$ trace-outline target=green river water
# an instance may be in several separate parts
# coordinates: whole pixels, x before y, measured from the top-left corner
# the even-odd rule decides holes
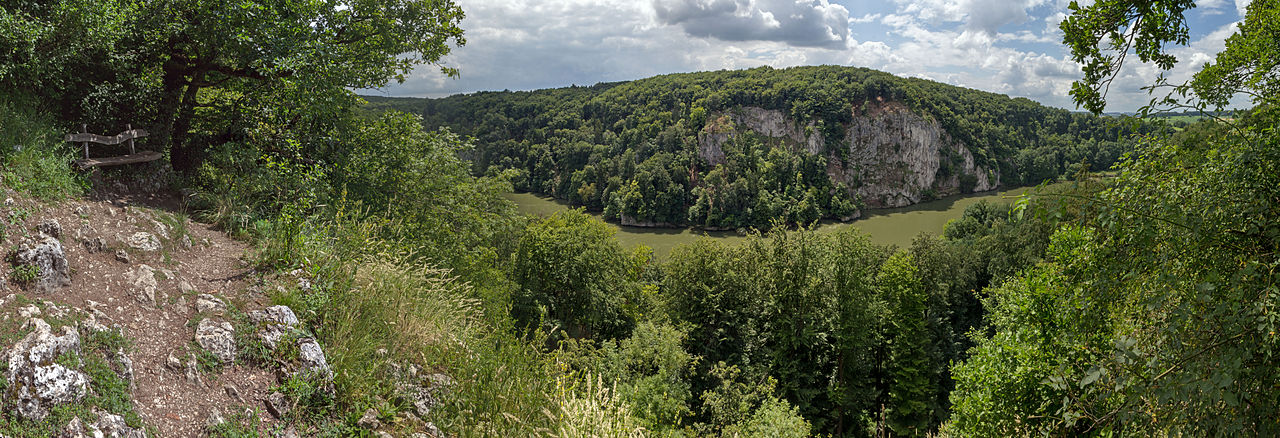
[[[874,244],[908,247],[913,238],[921,232],[937,235],[942,233],[944,225],[949,221],[961,217],[966,207],[983,200],[1006,203],[1031,188],[1019,188],[1003,191],[993,191],[974,194],[952,196],[907,207],[866,211],[863,218],[848,223],[832,222],[819,223],[818,232],[829,232],[848,227],[855,227],[870,235]],[[610,223],[617,231],[616,236],[623,246],[629,249],[641,244],[649,246],[657,257],[665,258],[676,245],[691,242],[704,235],[730,244],[740,242],[746,238],[733,231],[713,232],[690,229],[628,227]],[[547,216],[557,211],[572,208],[568,203],[530,193],[508,193],[506,197],[516,203],[520,212],[537,216]]]

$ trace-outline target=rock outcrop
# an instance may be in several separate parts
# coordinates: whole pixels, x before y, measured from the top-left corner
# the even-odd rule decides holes
[[[250,319],[258,328],[257,335],[269,349],[276,349],[279,342],[285,335],[290,333],[299,322],[298,318],[288,306],[278,305],[255,311],[247,313]]]
[[[294,373],[301,372],[325,380],[331,379],[333,374],[322,348],[316,339],[305,335],[296,328],[300,322],[290,307],[279,305],[260,310],[249,312],[248,317],[258,327],[256,335],[267,347],[273,351],[279,347],[282,341],[287,341],[292,336],[299,351],[299,364]]]
[[[713,165],[724,164],[723,145],[743,133],[738,127],[744,127],[766,137],[788,140],[791,144],[798,145],[811,154],[818,154],[822,152],[824,140],[816,128],[816,122],[811,121],[803,127],[792,121],[780,111],[753,107],[741,107],[725,113],[710,121],[698,135],[699,155]]]
[[[200,346],[215,356],[221,363],[228,364],[234,362],[236,351],[233,326],[227,322],[205,318],[200,321],[196,329],[195,340]]]
[[[997,171],[978,165],[968,146],[952,138],[937,120],[917,114],[899,102],[872,102],[855,109],[841,145],[845,150],[825,150],[825,140],[814,121],[803,123],[793,120],[780,111],[751,107],[732,109],[710,119],[698,136],[698,155],[712,165],[725,163],[724,145],[739,136],[749,132],[786,144],[795,151],[827,155],[828,163],[827,173],[833,182],[843,182],[870,207],[879,208],[908,206],[934,197],[995,189],[1000,183]]]
[[[125,243],[130,247],[139,251],[152,252],[157,251],[162,247],[159,239],[156,235],[146,232],[140,232],[136,232],[126,239]]]
[[[123,417],[105,412],[96,412],[99,421],[86,425],[78,416],[63,427],[61,436],[67,438],[146,438],[145,430],[129,427]]]
[[[28,321],[26,328],[34,330],[9,350],[6,358],[8,366],[6,377],[7,381],[6,399],[16,404],[16,411],[25,418],[41,420],[48,416],[50,407],[80,401],[89,391],[89,378],[84,373],[55,362],[61,355],[80,355],[80,334],[71,326],[62,327],[62,336],[55,336],[50,326],[42,319],[34,318]]]
[[[862,200],[870,207],[902,207],[923,201],[926,195],[943,196],[960,193],[963,188],[970,192],[995,189],[998,181],[993,172],[978,167],[967,146],[951,138],[936,120],[926,118],[911,111],[903,105],[892,103],[870,104],[865,111],[856,114],[847,131],[848,163],[842,165],[838,159],[829,161],[828,173],[836,181],[844,182],[851,187],[855,187]],[[973,178],[971,187],[962,187],[961,178]],[[947,165],[950,171],[939,172]]]
[[[33,267],[36,271],[35,279],[30,283],[31,287],[40,292],[52,292],[71,284],[68,263],[62,246],[58,239],[52,236],[42,234],[35,240],[29,240],[21,244],[13,256],[13,263],[17,266]]]
[[[156,292],[159,286],[155,274],[155,270],[146,264],[142,264],[135,269],[126,273],[126,279],[128,283],[132,288],[132,294],[137,301],[144,304],[154,305],[156,302]]]

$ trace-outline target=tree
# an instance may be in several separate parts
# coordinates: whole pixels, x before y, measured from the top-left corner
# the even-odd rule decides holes
[[[520,297],[512,310],[519,322],[527,326],[543,321],[548,327],[559,327],[575,337],[614,338],[627,335],[633,322],[622,310],[624,299],[632,295],[628,289],[636,287],[628,277],[629,261],[615,238],[609,225],[579,210],[563,211],[530,225],[520,239],[514,266],[514,278],[521,286]]]
[[[1187,45],[1190,31],[1183,13],[1195,5],[1193,0],[1113,0],[1096,2],[1084,8],[1074,1],[1068,6],[1072,13],[1059,25],[1064,32],[1064,44],[1070,48],[1074,61],[1083,64],[1084,78],[1074,83],[1070,93],[1078,104],[1095,113],[1101,113],[1105,107],[1105,96],[1113,79],[1118,75],[1126,57],[1132,49],[1142,62],[1153,62],[1163,70],[1171,69],[1178,59],[1164,51],[1164,45],[1169,42]]]
[[[932,357],[931,347],[933,343],[929,331],[925,293],[919,281],[913,257],[908,252],[900,251],[889,258],[881,267],[876,279],[881,295],[891,303],[892,321],[890,347],[888,422],[894,432],[901,435],[923,436],[928,433],[932,419],[931,405],[930,401],[934,395]]]
[[[259,93],[284,83],[319,94],[341,92],[348,88],[370,88],[382,86],[391,79],[402,81],[415,65],[436,64],[450,51],[449,44],[465,44],[459,24],[464,12],[450,0],[306,0],[225,2],[213,0],[162,0],[144,3],[133,22],[138,47],[150,52],[160,74],[154,138],[171,148],[173,168],[182,171],[193,170],[200,161],[201,149],[187,140],[203,89],[238,89],[243,93]],[[441,66],[442,73],[455,77],[457,70]]]
[[[1070,47],[1074,60],[1084,64],[1084,78],[1074,83],[1071,93],[1077,104],[1095,113],[1103,111],[1107,89],[1120,70],[1131,49],[1142,62],[1153,62],[1163,70],[1171,69],[1178,60],[1164,49],[1168,42],[1183,45],[1189,42],[1189,31],[1184,12],[1196,5],[1192,0],[1118,0],[1096,2],[1086,7],[1071,3],[1072,14],[1061,23],[1065,44]],[[1157,105],[1186,105],[1173,96],[1185,97],[1192,92],[1200,101],[1192,106],[1199,108],[1209,105],[1222,109],[1238,93],[1248,94],[1256,104],[1275,104],[1280,81],[1275,74],[1280,62],[1280,10],[1273,0],[1251,2],[1237,32],[1228,38],[1226,48],[1187,83],[1174,86],[1168,96],[1153,101],[1146,111]],[[1148,90],[1169,85],[1162,76]]]
[[[1244,20],[1235,34],[1228,38],[1224,51],[1218,54],[1214,62],[1206,64],[1203,70],[1197,74],[1191,84],[1197,96],[1205,102],[1220,109],[1224,108],[1237,93],[1244,93],[1250,96],[1256,105],[1275,105],[1280,102],[1280,76],[1275,75],[1280,64],[1280,10],[1275,1],[1260,0],[1250,3]]]

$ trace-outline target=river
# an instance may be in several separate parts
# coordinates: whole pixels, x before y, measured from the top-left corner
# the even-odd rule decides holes
[[[847,223],[829,221],[818,224],[818,232],[829,232],[849,227],[855,227],[870,235],[872,243],[905,247],[921,232],[937,235],[942,233],[944,225],[949,221],[961,217],[966,207],[984,200],[995,202],[1007,203],[1031,188],[1018,188],[1009,190],[952,196],[901,208],[867,210],[863,218]],[[733,231],[712,232],[690,229],[628,227],[609,222],[617,231],[616,235],[621,244],[628,249],[643,244],[651,247],[658,258],[665,258],[674,247],[705,236],[729,243],[738,243],[746,238]],[[516,203],[520,212],[536,216],[547,216],[557,211],[572,208],[568,203],[531,193],[510,193],[505,196]]]

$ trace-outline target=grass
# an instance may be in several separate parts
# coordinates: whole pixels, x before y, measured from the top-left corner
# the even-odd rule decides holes
[[[91,423],[99,417],[95,412],[102,411],[121,416],[129,426],[136,428],[144,427],[132,401],[129,382],[122,376],[123,366],[116,358],[119,353],[129,354],[134,346],[131,341],[118,331],[97,332],[81,329],[81,355],[64,354],[55,360],[59,364],[81,371],[88,376],[90,392],[85,398],[78,402],[51,407],[49,416],[40,421],[27,420],[11,414],[0,414],[0,436],[19,437],[41,437],[54,436],[67,422],[76,417],[87,423]],[[27,334],[16,325],[17,317],[0,323],[0,339],[9,345]],[[57,318],[41,315],[55,332],[60,332],[60,327],[77,324],[77,320],[71,317]],[[5,311],[33,303],[19,296],[14,302],[5,305]],[[155,435],[155,430],[148,430],[150,437]],[[2,367],[7,369],[8,363],[4,362]],[[0,385],[0,391],[7,390]]]
[[[48,116],[43,114],[33,105],[8,95],[0,95],[0,176],[0,184],[45,201],[58,201],[83,193],[86,187],[85,179],[72,171],[69,164],[74,158],[74,148],[61,140],[62,133]]]
[[[209,438],[254,438],[263,436],[258,430],[257,425],[261,423],[261,415],[259,409],[246,407],[230,414],[223,418],[227,421],[220,424],[209,426],[206,431]]]
[[[320,397],[315,381],[290,379],[278,389],[297,403],[294,416],[315,429],[317,436],[346,435],[366,409],[376,408],[392,427],[407,427],[411,403],[396,394],[393,367],[413,364],[429,373],[442,372],[457,380],[440,408],[434,409],[429,420],[456,436],[535,436],[554,429],[557,420],[547,414],[557,408],[552,399],[555,379],[549,377],[538,339],[524,339],[511,324],[504,307],[489,317],[477,297],[487,293],[454,278],[454,274],[404,252],[411,244],[385,240],[387,222],[364,219],[364,213],[335,208],[327,218],[312,216],[293,233],[258,232],[258,248],[272,250],[258,253],[259,266],[269,266],[282,273],[300,267],[312,281],[312,288],[306,291],[290,286],[270,295],[273,304],[289,305],[320,342],[335,373],[332,397]],[[283,273],[278,280],[293,283],[293,278]]]

